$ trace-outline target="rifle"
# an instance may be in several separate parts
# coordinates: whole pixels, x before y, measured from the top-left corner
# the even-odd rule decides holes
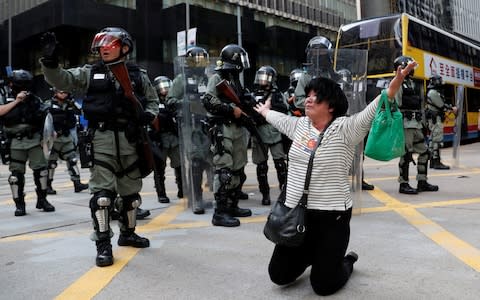
[[[252,120],[251,114],[256,113],[251,106],[244,105],[237,95],[233,89],[225,79],[221,80],[216,86],[217,90],[225,96],[236,105],[243,110],[241,117],[239,118],[239,122],[249,131],[251,135],[255,137],[257,140],[261,150],[266,157],[268,156],[268,152],[256,128],[257,125],[253,119]],[[245,111],[250,112],[250,114],[245,113]]]
[[[139,156],[139,167],[142,178],[146,177],[154,170],[155,166],[152,149],[152,144],[145,128],[141,123],[141,116],[143,115],[144,111],[142,104],[134,94],[131,82],[125,62],[124,60],[116,63],[110,64],[108,66],[123,89],[124,90],[124,94],[131,102],[135,110],[135,117],[139,124],[140,134],[140,144],[137,144],[137,153]]]

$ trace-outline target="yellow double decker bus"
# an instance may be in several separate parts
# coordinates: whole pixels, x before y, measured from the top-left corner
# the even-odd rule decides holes
[[[445,83],[444,92],[447,102],[456,106],[456,96],[457,86],[464,86],[463,115],[461,139],[473,139],[479,137],[477,123],[480,106],[480,47],[466,40],[447,32],[407,14],[394,15],[367,19],[341,26],[338,33],[336,49],[368,49],[368,62],[367,99],[373,99],[372,97],[378,93],[378,80],[391,78],[393,74],[393,60],[400,55],[410,56],[420,64],[415,71],[414,76],[420,94],[425,96],[428,79],[434,74],[441,75]],[[449,114],[444,123],[445,141],[452,141],[455,122],[455,115]]]

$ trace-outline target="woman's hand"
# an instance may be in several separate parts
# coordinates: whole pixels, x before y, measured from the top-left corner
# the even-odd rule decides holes
[[[266,103],[258,103],[254,109],[259,113],[265,118],[266,118],[266,116],[271,107],[271,99],[270,97],[264,102]]]
[[[387,94],[389,99],[394,98],[406,76],[418,65],[415,61],[411,61],[406,67],[402,69],[400,65],[397,69],[395,76],[390,83],[388,88],[387,89]]]

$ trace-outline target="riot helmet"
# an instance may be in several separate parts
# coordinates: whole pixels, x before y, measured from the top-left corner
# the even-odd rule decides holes
[[[172,85],[172,80],[165,76],[159,76],[155,78],[153,84],[158,95],[167,95],[168,92]]]
[[[311,38],[308,43],[305,52],[307,53],[313,49],[325,49],[329,50],[333,48],[332,44],[328,38],[321,36],[316,36],[312,38]]]
[[[339,77],[339,81],[342,83],[351,84],[352,82],[352,73],[347,69],[341,69],[337,71],[337,73]]]
[[[250,64],[247,52],[243,48],[238,45],[234,44],[229,44],[222,49],[220,55],[220,61],[217,65],[216,70],[233,70],[239,73],[246,69],[250,68]]]
[[[411,57],[402,55],[402,56],[397,57],[394,61],[394,71],[396,71],[400,65],[402,69],[406,67],[410,62],[413,62],[413,60]],[[406,76],[408,77],[412,77],[414,74],[414,70],[412,69],[410,73]]]
[[[33,75],[28,71],[21,69],[17,69],[19,70],[13,70],[11,76],[8,77],[8,81],[10,82],[10,87],[12,90],[14,94],[16,94],[23,90],[24,90],[28,91],[32,89],[33,85]]]
[[[299,79],[304,72],[302,69],[300,69],[296,68],[298,69],[293,69],[290,73],[290,78],[289,76],[290,81],[290,85],[294,87],[296,87]]]
[[[436,75],[432,75],[432,77],[430,77],[428,86],[426,87],[429,88],[441,88],[443,85],[444,84],[443,79],[440,75],[434,74]]]
[[[258,87],[260,87],[264,89],[268,89],[268,90],[272,88],[276,82],[277,74],[276,70],[273,67],[269,66],[261,66],[256,73],[254,81],[254,85]]]
[[[133,42],[132,38],[128,32],[122,28],[118,27],[106,27],[96,34],[92,41],[91,47],[91,51],[98,54],[100,47],[113,47],[118,46],[122,47],[126,45],[128,48],[127,52],[121,54],[120,58],[127,55],[133,51]]]
[[[308,71],[313,77],[321,76],[330,78],[334,76],[333,73],[332,44],[326,37],[320,36],[316,36],[311,38],[307,45],[305,52],[306,52],[306,66]]]
[[[196,46],[194,46],[187,49],[185,57],[186,57],[186,62],[187,66],[196,68],[199,67],[206,67],[209,63],[209,57],[208,53],[204,48]]]

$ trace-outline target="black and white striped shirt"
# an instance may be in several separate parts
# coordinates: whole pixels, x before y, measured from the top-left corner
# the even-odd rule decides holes
[[[349,174],[353,159],[356,145],[362,141],[368,132],[375,114],[378,102],[379,96],[362,111],[349,117],[340,117],[335,119],[325,132],[320,146],[315,153],[308,198],[308,209],[344,211],[352,207],[352,200],[350,191]],[[294,117],[270,110],[265,119],[293,141],[289,153],[289,158],[287,182],[286,205],[294,208],[302,196],[309,159],[320,133],[312,124],[308,117]]]

